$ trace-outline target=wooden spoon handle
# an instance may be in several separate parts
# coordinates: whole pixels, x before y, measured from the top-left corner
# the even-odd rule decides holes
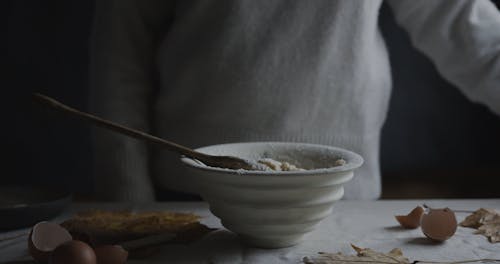
[[[207,158],[205,154],[193,150],[184,146],[154,136],[141,131],[124,126],[108,120],[103,119],[88,113],[77,110],[62,103],[50,97],[36,93],[32,95],[41,102],[53,108],[70,114],[83,120],[91,123],[97,126],[105,128],[116,132],[122,134],[151,143],[155,144],[186,156],[197,159],[202,159]]]

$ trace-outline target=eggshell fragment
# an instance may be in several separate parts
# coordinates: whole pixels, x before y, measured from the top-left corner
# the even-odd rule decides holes
[[[430,209],[428,213],[423,215],[421,223],[421,228],[424,234],[429,238],[436,241],[444,241],[448,239],[453,236],[457,229],[457,222],[455,214],[452,210],[448,208],[442,209]]]
[[[71,241],[63,244],[56,248],[52,253],[49,259],[49,264],[97,264],[96,256],[93,249],[87,244],[81,241],[75,240]]]
[[[101,245],[103,246],[99,246],[94,249],[96,255],[97,261],[98,264],[121,264],[125,263],[128,257],[128,253],[122,246],[116,245]]]
[[[395,217],[402,227],[410,229],[414,229],[420,226],[422,215],[424,214],[424,210],[421,206],[417,206],[407,215],[396,215]]]
[[[72,240],[72,237],[68,231],[59,225],[54,223],[46,222],[39,222],[33,226],[28,237],[28,247],[30,255],[39,263],[47,263],[50,255],[54,249],[63,244]]]

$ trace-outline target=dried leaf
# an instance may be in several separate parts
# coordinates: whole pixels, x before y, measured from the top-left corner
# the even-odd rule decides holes
[[[500,212],[494,209],[480,208],[464,219],[460,224],[460,225],[464,227],[468,227],[477,228],[486,223],[496,222],[500,222]]]
[[[477,234],[481,234],[488,237],[489,241],[493,243],[500,241],[500,214],[497,210],[493,209],[480,208],[470,215],[465,218],[460,224],[461,226],[466,227],[470,227],[478,229]]]
[[[489,238],[489,241],[493,243],[500,242],[500,222],[495,222],[497,223],[491,223],[485,224],[479,227],[477,233],[480,234],[481,234]]]
[[[409,264],[409,261],[406,257],[405,258],[400,248],[396,248],[387,253],[378,252],[368,248],[361,248],[351,244],[352,248],[357,252],[357,255],[345,255],[339,252],[335,254],[330,253],[326,253],[320,252],[318,257],[312,258],[305,257],[303,260],[304,263],[309,264],[325,264],[368,263],[395,264],[401,263],[402,264]]]

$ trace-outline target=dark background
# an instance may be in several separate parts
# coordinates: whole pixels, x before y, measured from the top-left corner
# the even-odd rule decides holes
[[[92,23],[93,1],[1,1],[0,6],[6,20],[2,48],[5,53],[0,110],[2,126],[1,164],[2,168],[1,184],[38,184],[59,187],[74,191],[85,198],[92,192],[92,178],[90,173],[91,151],[89,144],[89,127],[79,123],[57,118],[31,101],[30,94],[35,91],[47,94],[80,109],[86,109],[87,97],[88,40]],[[486,107],[469,102],[458,90],[440,77],[431,62],[410,45],[407,34],[396,25],[389,9],[385,5],[381,11],[380,24],[390,51],[394,83],[388,118],[383,130],[381,157],[384,198],[465,197],[500,197],[500,118],[492,114]]]

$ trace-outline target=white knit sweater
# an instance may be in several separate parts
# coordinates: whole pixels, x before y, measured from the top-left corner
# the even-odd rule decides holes
[[[379,149],[380,131],[386,116],[391,89],[390,67],[386,48],[377,23],[381,0],[216,0],[169,1],[111,0],[98,2],[92,54],[91,110],[105,117],[191,147],[230,142],[255,141],[297,141],[338,146],[355,151],[365,157],[365,164],[355,172],[355,178],[346,185],[345,199],[374,199],[380,196]],[[457,86],[472,100],[486,103],[495,113],[500,113],[500,14],[489,0],[388,0],[398,23],[408,31],[415,46],[431,58],[442,75]],[[175,154],[147,149],[143,143],[99,130],[96,134],[96,190],[107,199],[142,201],[153,200],[153,183],[168,189],[191,191],[189,174],[183,168]]]

